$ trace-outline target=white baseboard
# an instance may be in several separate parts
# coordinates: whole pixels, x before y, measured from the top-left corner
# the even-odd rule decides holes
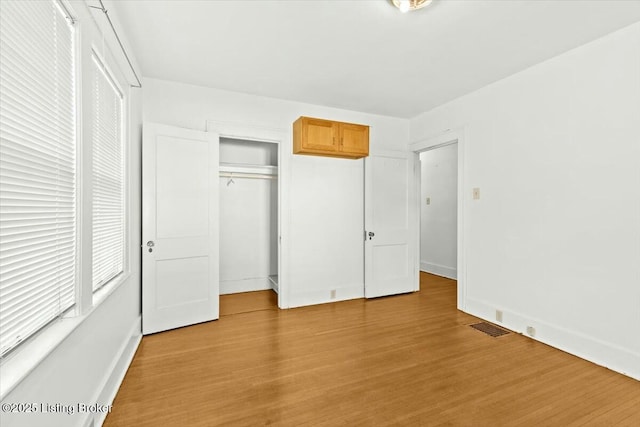
[[[362,283],[358,285],[335,288],[335,298],[331,298],[331,289],[324,290],[290,294],[289,299],[289,308],[329,303],[354,299],[364,298],[364,287]]]
[[[271,275],[270,277],[269,275],[269,280],[271,283],[271,287],[272,289],[276,294],[279,293],[279,281],[278,275]]]
[[[448,278],[455,280],[457,279],[457,269],[450,267],[424,261],[420,261],[420,270],[429,273]]]
[[[131,363],[142,338],[141,329],[141,317],[138,316],[131,328],[128,335],[129,339],[123,342],[121,349],[117,354],[105,376],[101,387],[94,402],[105,405],[112,405],[120,386]],[[83,425],[92,426],[102,426],[108,413],[97,413],[94,415],[90,414],[93,419],[88,418]]]
[[[467,298],[465,302],[465,312],[524,335],[553,347],[640,381],[640,355],[622,347],[536,319],[529,318],[523,315],[495,306],[483,301]],[[502,322],[498,322],[495,317],[495,310],[502,310]],[[527,334],[527,326],[535,328],[535,337]]]
[[[268,277],[262,277],[258,278],[253,278],[234,280],[228,280],[220,281],[220,295],[255,291],[272,289],[272,284]]]

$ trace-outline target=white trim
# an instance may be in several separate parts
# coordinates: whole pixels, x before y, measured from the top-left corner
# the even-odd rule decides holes
[[[75,25],[78,21],[78,18],[76,13],[72,6],[70,5],[69,0],[56,0],[55,4],[56,2],[61,10],[62,8],[62,12],[71,23],[71,25]]]
[[[121,83],[120,79],[109,65],[109,61],[99,51],[92,42],[88,62],[94,62],[116,92],[120,99],[121,107],[121,127],[122,169],[122,197],[124,222],[123,227],[123,235],[122,272],[94,290],[93,285],[93,167],[93,134],[90,135],[91,156],[88,160],[91,164],[89,179],[90,183],[90,208],[88,209],[91,226],[90,242],[91,262],[88,267],[89,271],[90,284],[86,285],[83,280],[83,286],[88,287],[84,290],[92,293],[92,305],[98,304],[100,300],[99,291],[113,282],[121,282],[121,276],[125,279],[131,275],[131,260],[132,252],[130,247],[136,247],[136,244],[130,246],[131,210],[132,201],[131,196],[131,156],[132,146],[130,136],[130,87],[126,92],[121,88],[126,86]],[[82,117],[88,117],[87,127],[93,132],[92,112],[93,97],[87,105],[88,115]],[[89,86],[93,86],[92,73],[88,73]],[[89,91],[89,96],[93,96],[93,91]],[[83,175],[84,180],[88,178]]]
[[[138,316],[129,331],[129,339],[124,341],[105,376],[93,402],[103,405],[112,405],[117,393],[132,362],[142,338],[141,329],[141,316]],[[101,426],[106,418],[107,413],[97,412],[94,418],[94,425]]]
[[[91,217],[91,207],[87,210],[84,201],[90,200],[91,180],[87,181],[83,178],[87,172],[91,177],[92,171],[91,157],[92,153],[91,144],[82,144],[86,136],[90,136],[85,129],[85,124],[90,122],[90,99],[82,100],[89,97],[91,85],[89,76],[90,62],[85,63],[86,58],[85,49],[87,45],[85,39],[90,39],[89,33],[78,20],[76,10],[65,1],[65,7],[74,14],[75,39],[76,83],[76,138],[76,228],[76,273],[75,296],[76,305],[74,309],[77,316],[90,312],[92,304],[92,294],[91,285],[84,285],[87,281],[91,284],[92,269],[83,267],[86,260],[85,246],[89,248],[89,253],[91,257],[91,229],[86,228],[87,221],[91,227],[91,221],[86,219]],[[93,260],[89,257],[89,267]],[[89,168],[86,167],[88,161]]]
[[[278,276],[276,275],[272,275],[268,278],[271,284],[271,288],[274,292],[278,293],[279,291],[278,280]]]
[[[406,151],[401,150],[383,149],[379,149],[372,147],[369,152],[369,156],[395,157],[402,155],[402,156],[406,155]],[[366,159],[367,157],[363,158]]]
[[[640,354],[610,343],[573,331],[554,325],[536,318],[532,318],[520,313],[509,311],[501,307],[494,306],[484,301],[471,298],[466,298],[466,312],[480,318],[503,326],[511,330],[591,362],[640,381]],[[496,321],[495,310],[502,310],[502,322]],[[527,334],[527,326],[535,327],[535,337]]]
[[[67,317],[63,317],[53,321],[27,340],[23,342],[10,353],[3,358],[0,364],[0,400],[2,400],[23,380],[33,371],[82,323],[86,316]]]
[[[289,186],[291,174],[290,162],[292,155],[292,138],[290,129],[273,128],[243,123],[206,120],[206,131],[217,133],[220,138],[228,138],[253,141],[278,143],[278,238],[279,242],[278,249],[278,305],[280,309],[290,308],[289,264],[290,254],[289,236],[290,218]]]
[[[211,120],[206,120],[206,132],[214,132],[225,138],[238,139],[265,142],[279,143],[284,140],[284,136],[289,132],[285,129],[266,127],[256,125],[234,122],[230,122]]]
[[[457,269],[453,267],[446,266],[428,262],[424,261],[420,261],[420,269],[421,271],[455,280],[456,280],[457,276]]]
[[[361,283],[349,286],[344,286],[333,289],[330,288],[335,284],[326,283],[321,290],[309,291],[305,291],[297,293],[292,293],[290,301],[292,307],[298,307],[330,303],[363,298],[363,287]],[[331,290],[335,290],[335,298],[331,298]]]
[[[457,308],[465,312],[467,290],[466,269],[466,249],[464,240],[467,230],[467,225],[465,221],[466,204],[467,172],[465,168],[465,131],[463,127],[458,129],[448,130],[441,134],[425,139],[421,139],[409,144],[409,150],[417,154],[421,152],[428,151],[458,142],[458,174],[457,235]],[[417,198],[415,203],[415,209],[419,209],[420,197],[416,194]],[[416,186],[419,188],[418,181]]]
[[[421,179],[422,173],[421,168],[420,157],[418,153],[414,152],[412,158],[414,171],[413,178],[413,186],[414,198],[409,204],[409,208],[413,213],[413,217],[412,226],[410,230],[414,240],[413,247],[415,248],[414,255],[415,287],[416,292],[420,291],[420,276],[419,272],[421,268],[421,193]]]

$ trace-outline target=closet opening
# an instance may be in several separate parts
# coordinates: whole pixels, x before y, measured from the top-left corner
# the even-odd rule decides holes
[[[278,173],[279,169],[278,143],[220,137],[219,149],[220,241],[219,247],[220,283],[220,315],[278,308],[278,285],[279,261],[278,257],[279,221],[278,203],[279,197]]]

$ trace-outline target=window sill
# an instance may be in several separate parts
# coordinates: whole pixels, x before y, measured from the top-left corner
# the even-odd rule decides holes
[[[121,274],[117,276],[100,288],[93,293],[92,304],[92,309],[90,312],[94,309],[112,294],[120,285],[128,280],[132,273],[126,271]]]
[[[4,400],[11,391],[32,372],[81,324],[90,316],[92,312],[130,277],[130,273],[127,272],[116,278],[93,293],[93,303],[91,309],[86,314],[76,315],[74,309],[59,319],[55,320],[41,331],[20,345],[0,362],[0,400]]]

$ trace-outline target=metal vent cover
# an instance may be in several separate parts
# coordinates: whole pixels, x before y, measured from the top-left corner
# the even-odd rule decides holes
[[[498,327],[494,325],[487,322],[482,322],[478,323],[469,325],[473,328],[493,337],[496,337],[504,335],[509,334],[509,331]]]

